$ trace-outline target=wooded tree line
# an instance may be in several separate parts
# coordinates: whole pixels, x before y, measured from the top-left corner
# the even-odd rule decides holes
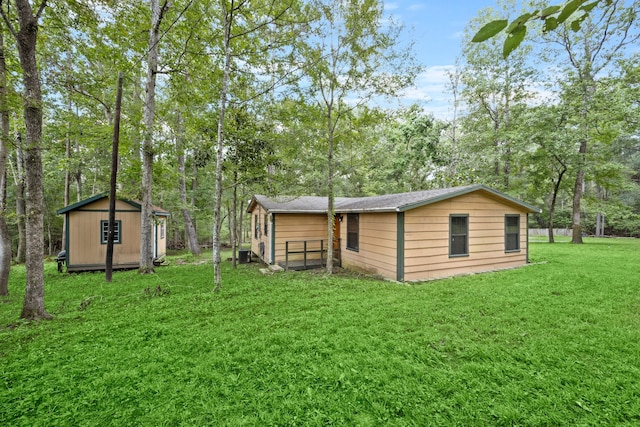
[[[3,141],[0,147],[0,187],[6,189],[0,199],[0,291],[5,293],[10,261],[27,263],[27,289],[36,288],[33,307],[22,314],[28,318],[46,317],[42,293],[42,252],[53,254],[65,246],[63,224],[55,210],[108,189],[117,74],[124,72],[118,179],[118,196],[142,201],[143,232],[141,272],[151,272],[151,204],[170,210],[169,243],[199,254],[201,245],[214,246],[215,288],[220,289],[220,243],[237,246],[246,232],[245,203],[254,193],[327,196],[331,207],[334,196],[359,196],[482,183],[545,208],[533,221],[542,226],[579,227],[577,234],[594,232],[597,214],[604,215],[607,234],[640,235],[640,145],[637,140],[639,81],[637,3],[619,1],[593,10],[577,32],[559,29],[526,43],[504,60],[501,39],[472,45],[470,36],[494,16],[518,13],[512,3],[501,3],[498,10],[481,12],[468,28],[458,66],[450,72],[449,90],[453,98],[451,119],[436,119],[419,106],[394,108],[395,100],[411,85],[424,64],[414,64],[411,46],[401,44],[402,26],[386,16],[379,0],[211,0],[56,1],[0,0],[3,19],[0,34],[0,120]]]

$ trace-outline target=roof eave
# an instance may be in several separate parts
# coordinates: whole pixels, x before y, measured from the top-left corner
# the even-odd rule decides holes
[[[541,209],[520,201],[506,194],[494,190],[484,185],[478,184],[442,195],[418,202],[404,205],[398,207],[398,212],[403,212],[431,204],[446,200],[463,195],[478,191],[485,191],[499,198],[506,200],[531,212],[532,213],[540,213]]]
[[[64,214],[68,212],[79,208],[88,204],[92,203],[105,197],[107,197],[107,193],[101,193],[80,201],[60,209],[56,211],[56,215]]]
[[[88,198],[65,207],[58,210],[56,212],[57,215],[65,214],[73,210],[83,207],[103,198],[108,198],[108,193],[104,192]],[[116,199],[128,204],[137,209],[141,209],[141,204],[131,200],[120,198]],[[163,210],[159,210],[155,209],[157,210],[152,210],[152,214],[158,216],[163,216],[170,217],[170,212]]]
[[[259,204],[256,198],[256,196],[252,196],[252,197],[247,207],[246,213],[250,213],[254,210],[256,205]]]
[[[362,208],[340,209],[336,209],[336,213],[388,213],[399,212],[398,208],[394,207],[384,207],[382,208]]]
[[[266,209],[267,213],[276,214],[327,214],[327,210],[310,210],[280,209]]]

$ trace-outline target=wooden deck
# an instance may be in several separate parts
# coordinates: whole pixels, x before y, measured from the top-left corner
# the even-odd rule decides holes
[[[285,260],[277,263],[286,270],[304,270],[322,268],[326,266],[328,246],[324,240],[310,240],[308,241],[287,241],[285,245],[286,249],[285,254]],[[340,253],[340,240],[336,238],[336,242],[337,248],[333,250],[334,265],[341,266]]]
[[[304,260],[289,261],[288,267],[284,261],[279,262],[278,265],[287,270],[301,271],[306,270],[323,268],[326,267],[326,260],[315,259],[311,260],[307,260],[305,264]],[[340,261],[334,258],[334,266],[340,266]]]
[[[299,271],[313,269],[321,268],[325,266],[324,260],[315,259],[313,260],[306,260],[306,262],[303,260],[292,260],[287,263],[282,261],[277,264],[286,270],[292,270]]]

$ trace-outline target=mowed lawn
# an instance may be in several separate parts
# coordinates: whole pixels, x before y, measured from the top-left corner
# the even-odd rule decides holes
[[[256,264],[242,265],[234,271],[225,263],[223,291],[214,295],[211,264],[182,264],[178,258],[152,276],[139,276],[135,271],[115,273],[113,284],[105,284],[103,274],[58,274],[52,262],[46,268],[46,307],[56,320],[30,324],[18,321],[24,285],[24,268],[14,267],[9,297],[0,303],[0,426],[246,425],[344,425],[379,426],[474,425],[640,425],[640,239],[587,239],[585,245],[530,243],[532,265],[518,269],[415,284],[398,284],[346,273],[329,277],[316,272],[261,275]]]

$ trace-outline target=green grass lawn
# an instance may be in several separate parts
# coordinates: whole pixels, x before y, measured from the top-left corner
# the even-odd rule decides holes
[[[245,425],[479,425],[640,425],[640,239],[586,239],[586,245],[530,243],[532,265],[519,269],[408,285],[386,282],[344,273],[328,277],[315,272],[260,275],[257,264],[241,265],[234,271],[225,263],[223,291],[214,295],[211,264],[180,264],[178,258],[148,277],[133,271],[115,273],[113,283],[105,284],[103,273],[58,274],[53,263],[46,266],[46,306],[56,320],[30,324],[18,321],[24,285],[24,268],[14,267],[9,297],[0,303],[0,426]]]

